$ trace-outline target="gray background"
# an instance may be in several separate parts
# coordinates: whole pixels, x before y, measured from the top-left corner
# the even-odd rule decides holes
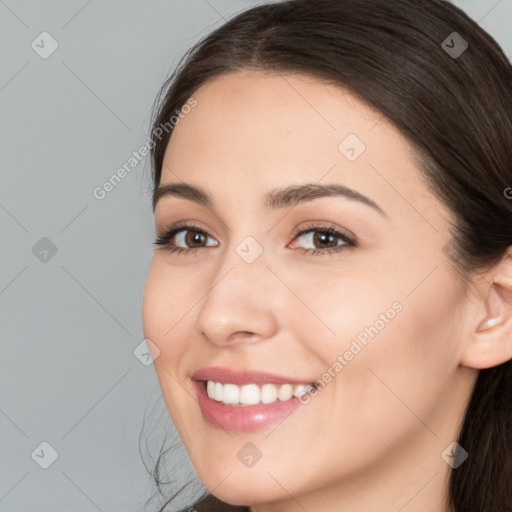
[[[152,365],[146,365],[133,353],[143,340],[141,312],[143,286],[152,256],[153,225],[149,189],[149,162],[141,162],[101,201],[91,193],[113,175],[147,139],[150,108],[158,90],[181,55],[201,37],[242,9],[261,2],[246,0],[154,0],[146,1],[66,0],[0,0],[0,67],[1,157],[0,216],[1,227],[0,292],[2,356],[0,360],[0,512],[87,512],[142,511],[155,490],[138,453],[139,433],[143,430],[143,454],[149,466],[163,443],[177,442],[178,453],[168,460],[168,475],[180,485],[195,476],[166,411]],[[511,58],[512,0],[460,0],[455,2],[495,37]],[[44,30],[58,42],[58,49],[44,60],[30,46]],[[52,451],[41,442],[47,442],[59,455],[46,470],[39,465],[51,462]],[[158,510],[158,498],[148,503],[147,511]],[[204,490],[198,481],[190,500]],[[48,38],[39,52],[51,49]]]

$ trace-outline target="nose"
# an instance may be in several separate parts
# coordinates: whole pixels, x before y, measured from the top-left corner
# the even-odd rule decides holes
[[[254,343],[273,337],[277,330],[277,301],[276,287],[278,283],[272,273],[266,266],[263,254],[255,261],[248,263],[241,258],[233,248],[229,252],[209,282],[205,284],[205,295],[199,305],[199,309],[195,321],[195,329],[211,343],[220,347],[225,347],[238,343]]]

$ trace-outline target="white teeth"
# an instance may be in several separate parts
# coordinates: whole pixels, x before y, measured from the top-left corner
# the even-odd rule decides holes
[[[217,382],[215,384],[214,394],[213,398],[218,401],[222,401],[223,397],[223,386],[221,383]]]
[[[280,388],[278,392],[278,399],[282,401],[289,400],[293,395],[293,386],[290,384],[283,384]]]
[[[309,391],[308,387],[305,385],[299,385],[295,387],[294,392],[294,396],[299,396]],[[312,386],[311,386],[309,387],[314,387]]]
[[[229,404],[235,404],[239,403],[240,391],[239,387],[233,384],[224,384],[222,392],[222,399],[224,403]]]
[[[276,386],[272,384],[263,384],[261,390],[261,394],[260,398],[262,403],[265,404],[273,403],[277,400],[278,394],[277,386]]]
[[[207,393],[210,398],[215,399],[215,389],[216,387],[215,382],[211,381],[207,381]]]
[[[254,405],[260,403],[260,392],[259,387],[255,384],[250,384],[240,387],[240,394],[239,403],[249,405]],[[224,396],[223,399],[224,402]]]
[[[278,385],[267,383],[260,386],[256,384],[248,384],[241,386],[229,383],[227,384],[211,381],[207,381],[207,393],[210,398],[228,405],[237,405],[242,406],[255,405],[260,403],[267,404],[273,403],[278,400],[285,401],[293,397],[297,397],[314,389],[313,385],[298,385],[286,384]]]

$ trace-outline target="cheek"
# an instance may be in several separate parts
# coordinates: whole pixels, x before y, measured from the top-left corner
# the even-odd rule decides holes
[[[150,339],[161,350],[160,338],[163,332],[163,322],[166,317],[165,312],[168,307],[164,299],[165,293],[165,286],[163,281],[158,278],[158,273],[153,262],[151,266],[146,280],[143,297],[142,310],[142,319],[144,335],[146,339]]]
[[[357,274],[348,270],[338,279],[312,279],[307,282],[307,274],[301,273],[301,281],[306,277],[303,287],[296,278],[294,290],[318,317],[308,314],[303,316],[302,328],[311,331],[315,328],[322,334],[322,343],[311,347],[328,367],[334,363],[339,355],[345,355],[350,367],[358,367],[361,363],[367,370],[373,364],[386,369],[386,373],[395,374],[437,375],[441,372],[452,371],[457,367],[457,334],[456,330],[460,297],[450,269],[440,266],[426,278],[421,280],[433,268],[432,261],[407,269],[400,265],[396,265]]]
[[[195,302],[186,297],[190,291],[190,287],[184,287],[176,281],[165,265],[155,258],[148,273],[144,290],[142,308],[142,318],[144,337],[154,343],[158,349],[159,354],[154,366],[158,373],[160,365],[172,363],[175,355],[184,350],[186,335],[182,332],[187,322],[187,313]]]
[[[369,428],[367,435],[372,435],[371,429],[377,425],[403,435],[424,427],[418,417],[429,423],[435,423],[435,417],[443,407],[443,397],[449,396],[458,364],[458,349],[455,313],[458,300],[450,277],[440,269],[438,273],[434,274],[411,294],[397,298],[403,309],[386,323],[373,322],[374,329],[368,329],[369,323],[362,332],[368,334],[365,344],[351,338],[361,349],[343,369],[336,392],[337,396],[348,401],[348,409],[358,413],[361,424]],[[378,318],[384,307],[372,302],[373,318]],[[391,302],[397,297],[387,297]]]
[[[327,368],[337,360],[338,355],[343,356],[346,352],[348,360],[359,359],[364,352],[372,353],[368,348],[382,339],[403,313],[403,307],[398,295],[388,287],[376,285],[375,280],[347,275],[336,277],[325,275],[310,280],[302,273],[300,279],[296,278],[292,288],[309,310],[308,312],[300,302],[282,301],[288,303],[283,312],[283,319],[287,314],[291,332],[295,332],[296,341],[305,343],[308,348],[319,356]],[[317,333],[313,336],[301,336],[300,332]]]
[[[186,299],[189,288],[178,287],[167,267],[155,258],[148,273],[144,290],[142,309],[142,318],[144,337],[156,345],[158,354],[153,360],[153,366],[160,385],[163,398],[174,424],[180,432],[186,445],[189,445],[187,430],[184,426],[185,418],[190,419],[190,414],[199,414],[195,401],[191,397],[190,391],[182,385],[188,377],[182,373],[187,367],[187,359],[190,355],[188,340],[190,331],[184,332],[188,324],[186,315],[194,303]],[[196,416],[195,421],[200,421],[200,417]],[[183,411],[190,411],[187,416]]]
[[[422,431],[429,433],[419,417],[435,430],[439,413],[444,407],[442,396],[448,401],[458,363],[457,325],[456,316],[458,298],[450,274],[441,268],[411,294],[390,292],[386,287],[377,288],[370,292],[364,284],[349,286],[350,292],[340,289],[325,300],[324,317],[337,336],[325,335],[320,349],[315,349],[325,365],[325,370],[320,379],[325,385],[320,391],[333,419],[333,435],[348,439],[374,439],[366,445],[369,458],[396,445],[402,439]],[[349,444],[343,448],[350,454],[351,448]],[[337,305],[331,304],[335,296]]]

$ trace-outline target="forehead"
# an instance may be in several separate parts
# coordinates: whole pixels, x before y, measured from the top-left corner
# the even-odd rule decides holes
[[[415,201],[428,200],[431,207],[435,199],[425,186],[418,171],[416,156],[410,144],[388,120],[345,89],[305,75],[245,71],[222,75],[205,84],[192,95],[198,104],[178,122],[169,143],[164,160],[161,183],[184,181],[198,185],[222,196],[237,192],[240,198],[248,198],[257,194],[263,196],[268,189],[305,182],[334,181],[374,198],[381,206],[404,213]]]
[[[225,141],[233,150],[235,145],[247,149],[246,145],[254,146],[265,143],[275,150],[281,146],[284,150],[291,146],[303,147],[303,142],[309,142],[304,150],[322,141],[338,150],[338,144],[346,134],[353,133],[370,144],[379,138],[379,133],[371,133],[377,125],[386,125],[387,135],[401,140],[400,133],[385,121],[382,116],[345,89],[306,75],[288,75],[258,71],[243,71],[222,75],[207,83],[193,94],[198,104],[177,126],[173,137],[182,132],[185,125],[194,130],[196,136],[208,132],[209,140],[218,143]]]

